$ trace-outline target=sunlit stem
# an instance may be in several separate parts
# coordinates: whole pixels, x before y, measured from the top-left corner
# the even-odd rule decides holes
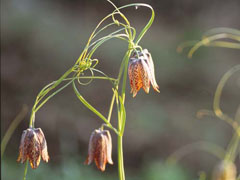
[[[225,85],[228,79],[236,72],[240,70],[240,65],[237,65],[232,68],[226,73],[224,74],[219,83],[216,89],[215,96],[214,94],[213,108],[215,115],[226,122],[232,126],[234,130],[238,133],[238,123],[228,116],[227,115],[223,113],[220,107],[220,101],[222,93],[223,88]],[[240,137],[240,134],[239,135]]]
[[[119,135],[118,138],[118,163],[119,175],[119,179],[121,180],[125,180],[125,175],[124,166],[123,151],[123,146],[122,142],[123,140],[123,136]]]
[[[222,39],[228,38],[229,39],[235,40],[236,41],[240,41],[240,36],[230,34],[226,33],[220,33],[222,34],[218,34],[211,36],[205,37],[200,41],[193,46],[190,50],[187,57],[192,58],[193,55],[196,51],[198,49],[202,46],[206,46],[211,45],[212,42],[215,41]],[[235,44],[234,47],[236,48],[238,46],[237,50],[238,48],[239,50],[239,45]],[[217,46],[220,46],[218,42]]]
[[[72,83],[74,91],[79,100],[90,110],[94,113],[105,122],[107,126],[111,129],[118,135],[119,133],[105,117],[96,109],[89,103],[87,102],[79,92],[78,89],[77,89],[75,84],[74,81]]]
[[[225,160],[228,160],[234,162],[234,161],[236,157],[239,152],[238,148],[240,144],[240,126],[238,126],[237,130],[234,134],[228,146],[227,151],[225,156]],[[235,120],[238,124],[240,120],[240,107],[239,107],[236,113],[234,121]]]
[[[26,179],[28,167],[28,160],[26,160],[25,165],[24,173],[23,180],[27,180]]]
[[[112,113],[113,107],[115,100],[116,97],[114,91],[113,94],[110,106],[107,120],[109,121],[107,122],[110,122]]]
[[[43,97],[44,96],[49,92],[58,86],[68,75],[72,73],[73,69],[74,68],[71,68],[66,72],[51,86],[47,89],[46,88],[47,93],[44,91],[40,91],[40,92],[37,97],[33,107],[32,109],[29,125],[29,127],[34,127],[35,119],[35,114],[39,109],[40,108],[46,103],[48,99],[50,99],[52,96],[50,97],[46,100],[37,107],[37,106],[39,102],[38,97],[42,95],[44,93]],[[53,96],[59,92],[55,92]]]
[[[118,130],[120,133],[118,136],[118,160],[119,176],[120,180],[125,180],[124,162],[123,155],[123,142],[122,144],[123,138],[123,130],[125,127],[126,116],[125,111],[124,105],[125,97],[126,83],[127,79],[128,61],[130,57],[132,50],[131,44],[129,44],[129,49],[124,57],[122,65],[121,65],[118,78],[120,80],[122,72],[123,70],[123,77],[122,86],[121,97],[119,97],[119,100],[121,101],[117,101],[118,113]],[[120,107],[119,105],[120,102]],[[118,95],[117,96],[118,98]]]
[[[240,49],[240,43],[227,42],[223,41],[214,41],[210,43],[209,42],[208,46],[217,47],[221,47],[235,49]]]
[[[78,79],[100,79],[105,80],[116,81],[116,79],[108,77],[100,76],[90,76],[74,77],[74,76],[71,78],[60,78],[62,83],[62,81],[70,81],[64,85],[64,86],[60,88],[56,91],[50,95],[39,105],[38,105],[40,101],[47,93],[46,92],[43,96],[42,94],[46,91],[41,91],[38,96],[37,95],[36,101],[32,109],[32,112],[29,125],[30,127],[34,127],[35,113],[51,98],[64,89],[69,85],[70,85],[73,80]],[[55,85],[56,88],[56,83],[60,84],[58,79],[58,81],[51,82],[47,87],[50,86],[51,90],[53,88],[52,85]],[[66,74],[61,77],[65,77],[72,72],[68,71],[67,74]],[[50,90],[46,90],[49,92],[50,92]],[[41,99],[38,98],[41,97]]]
[[[123,105],[125,101],[125,97],[126,83],[127,79],[128,67],[128,63],[130,56],[132,52],[132,50],[129,50],[127,53],[126,57],[125,55],[124,64],[124,71],[122,85],[122,93],[121,91],[123,103]],[[131,46],[128,48],[131,49]]]
[[[234,162],[234,161],[236,157],[238,148],[240,139],[240,137],[237,132],[235,132],[228,146],[227,153],[226,151],[225,157],[224,159],[228,161]]]
[[[240,30],[226,27],[219,27],[211,29],[210,30],[204,33],[203,37],[210,36],[215,34],[224,33],[235,35],[240,37]]]

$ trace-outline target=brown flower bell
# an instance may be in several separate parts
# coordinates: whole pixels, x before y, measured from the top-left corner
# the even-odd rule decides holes
[[[95,130],[92,133],[89,141],[88,154],[87,160],[85,162],[87,165],[91,164],[93,160],[95,161],[97,168],[101,170],[101,171],[105,171],[106,163],[113,164],[112,157],[112,143],[111,136],[108,130],[104,130],[98,129],[100,130]]]
[[[212,180],[236,180],[237,174],[237,170],[235,164],[229,161],[223,161],[221,162],[214,168]]]
[[[17,160],[19,162],[23,163],[28,159],[32,168],[34,169],[38,167],[40,163],[41,157],[46,162],[48,162],[49,158],[47,147],[47,143],[46,142],[45,137],[41,129],[42,128],[28,128],[28,129],[23,131],[19,148],[19,156]]]
[[[159,87],[156,82],[155,78],[154,65],[151,55],[146,48],[143,51],[132,54],[134,55],[130,58],[129,63],[128,70],[129,80],[130,78],[131,93],[133,93],[133,97],[135,97],[140,89],[141,88],[143,88],[146,93],[149,93],[150,86],[150,82],[151,83],[154,90],[158,92],[160,92],[159,89]]]

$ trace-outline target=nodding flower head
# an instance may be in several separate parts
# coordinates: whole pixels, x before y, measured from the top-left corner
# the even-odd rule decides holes
[[[105,171],[106,163],[113,164],[112,157],[112,143],[111,136],[108,130],[102,130],[98,129],[100,130],[94,130],[92,133],[89,141],[88,154],[87,160],[85,162],[87,165],[91,164],[93,160],[95,161],[97,168],[101,170],[101,171]]]
[[[133,55],[130,59],[129,61],[128,72],[130,83],[131,89],[131,93],[133,93],[133,97],[135,97],[140,89],[141,88],[143,88],[146,93],[149,93],[150,86],[150,82],[155,91],[160,92],[159,89],[159,87],[156,82],[155,78],[154,65],[151,55],[146,48],[143,51],[135,53]]]
[[[19,155],[17,161],[23,163],[28,159],[32,168],[32,169],[36,169],[39,166],[41,158],[46,162],[48,162],[49,158],[47,147],[47,145],[44,134],[40,128],[28,128],[28,129],[23,131],[19,148]]]
[[[236,180],[237,174],[237,170],[235,164],[229,161],[223,161],[221,162],[214,168],[212,180]]]

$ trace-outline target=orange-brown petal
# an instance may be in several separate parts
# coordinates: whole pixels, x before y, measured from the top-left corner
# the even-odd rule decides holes
[[[151,77],[148,65],[147,64],[145,61],[146,60],[141,57],[141,63],[143,68],[142,73],[142,77],[141,77],[143,84],[143,88],[146,93],[149,93],[150,85],[150,77]]]
[[[134,93],[136,90],[135,86],[134,71],[134,62],[132,62],[136,59],[130,59],[129,65],[128,68],[128,72],[130,83],[131,89],[131,93]]]
[[[107,151],[106,149],[107,153],[107,161],[109,164],[113,164],[112,155],[112,140],[111,135],[109,131],[105,130],[104,133],[106,141],[106,145]]]
[[[41,128],[37,128],[36,130],[35,128],[35,131],[37,135],[38,139],[40,143],[41,149],[41,156],[44,161],[47,162],[49,161],[49,157],[48,153],[47,144],[43,131],[42,132]]]
[[[31,167],[34,169],[38,167],[40,163],[41,157],[41,146],[37,136],[35,132],[34,131],[30,131],[28,136],[27,137],[30,143],[29,144],[27,148],[27,153]]]
[[[152,86],[155,91],[160,92],[159,89],[159,87],[156,81],[155,76],[154,64],[152,58],[151,54],[149,53],[147,49],[144,49],[143,52],[144,55],[147,60],[149,67],[150,75],[151,75],[150,79]]]
[[[94,130],[96,131],[93,131],[90,137],[88,149],[88,156],[85,162],[85,164],[86,164],[90,165],[94,159],[94,156],[96,145],[98,133],[98,130]]]
[[[141,63],[138,59],[131,58],[129,64],[129,70],[128,68],[130,82],[131,88],[132,89],[131,92],[133,93],[133,97],[135,97],[137,93],[143,85],[142,77],[143,67]]]
[[[98,129],[100,130],[95,130],[91,135],[89,142],[88,156],[85,162],[86,164],[90,164],[94,159],[96,165],[99,170],[104,171],[105,171],[107,161],[109,164],[113,164],[111,156],[112,146],[111,136],[109,132],[110,131]]]
[[[101,136],[98,140],[96,146],[94,157],[95,162],[97,167],[102,171],[105,171],[105,169],[107,161],[107,151],[106,142],[104,137],[102,133],[100,136]]]
[[[26,136],[28,132],[27,130],[24,130],[22,134],[20,143],[19,148],[19,155],[17,161],[23,163],[27,160],[27,147],[29,143],[29,141],[26,141]]]

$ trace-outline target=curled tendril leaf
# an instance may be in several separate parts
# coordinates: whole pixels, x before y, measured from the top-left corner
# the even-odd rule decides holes
[[[203,46],[216,47],[221,47],[235,49],[240,49],[240,31],[236,29],[226,28],[215,28],[213,29],[208,31],[203,35],[201,40],[199,41],[187,41],[180,44],[177,48],[177,52],[181,53],[182,52],[184,48],[188,47],[192,47],[191,48],[188,53],[188,58],[192,58],[193,54],[201,47]]]

